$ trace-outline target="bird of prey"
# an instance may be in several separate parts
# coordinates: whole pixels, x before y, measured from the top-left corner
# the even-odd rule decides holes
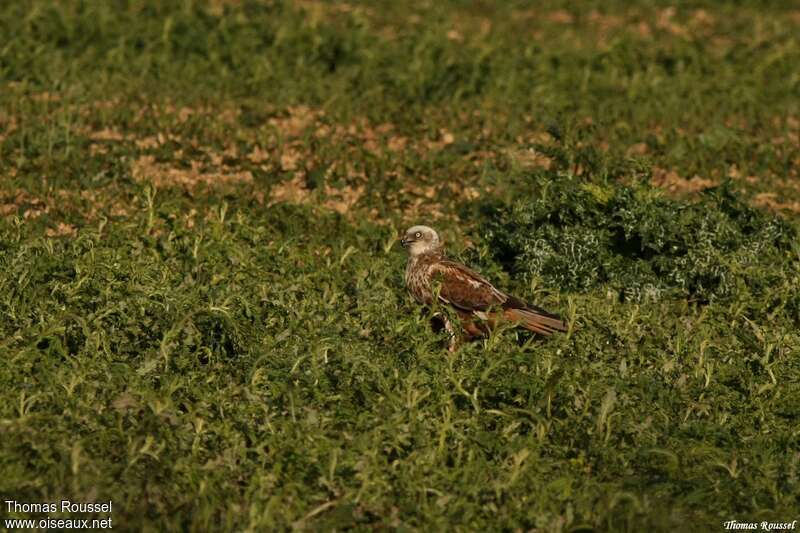
[[[467,338],[472,339],[486,336],[501,321],[512,321],[535,333],[549,335],[556,331],[566,331],[566,324],[558,317],[496,288],[482,276],[464,265],[446,258],[437,232],[430,227],[418,225],[407,230],[401,240],[401,245],[408,250],[409,257],[405,273],[405,282],[408,290],[418,303],[430,305],[435,301],[448,306],[454,311]],[[450,351],[457,347],[456,332],[445,315],[443,319],[444,326],[451,335]]]

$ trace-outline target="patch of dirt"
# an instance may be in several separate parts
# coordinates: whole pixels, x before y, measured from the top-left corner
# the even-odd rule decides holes
[[[365,185],[350,186],[349,185],[339,188],[325,184],[321,195],[315,193],[307,188],[305,178],[302,173],[297,173],[291,180],[287,180],[273,186],[269,194],[268,206],[284,202],[298,204],[307,204],[316,203],[327,209],[332,210],[344,215],[348,214],[362,197],[365,191]]]
[[[97,189],[89,189],[80,191],[78,195],[88,206],[88,210],[80,207],[81,215],[88,220],[94,220],[100,215],[106,214],[116,217],[128,216],[128,207],[124,201],[120,199],[121,195],[112,187]],[[80,204],[73,191],[62,191],[58,192],[62,204],[74,206]]]
[[[726,176],[734,180],[743,180],[751,184],[757,183],[760,179],[756,176],[752,175],[743,175],[736,165],[730,165]]]
[[[653,34],[652,29],[650,25],[647,21],[640,20],[633,26],[635,34],[644,39],[648,39],[652,38]]]
[[[361,185],[355,187],[347,186],[340,189],[325,185],[325,194],[328,198],[323,203],[324,206],[341,214],[345,214],[349,212],[363,195],[365,190],[365,186]]]
[[[89,154],[92,156],[101,156],[106,154],[111,150],[107,144],[91,144],[89,147]]]
[[[271,118],[268,122],[281,136],[287,139],[295,139],[302,136],[308,130],[325,114],[321,111],[313,110],[307,106],[295,106],[287,109],[287,115],[283,117]]]
[[[51,237],[73,236],[77,233],[77,229],[73,225],[64,223],[65,222],[59,222],[55,228],[47,228],[45,231],[46,236]]]
[[[626,22],[621,16],[615,15],[603,14],[596,10],[594,10],[589,13],[588,18],[589,23],[595,26],[601,34],[606,34],[614,30],[616,30],[624,26]]]
[[[207,106],[201,107],[177,106],[171,103],[164,104],[166,105],[151,108],[156,116],[174,117],[178,123],[182,124],[194,117],[204,118],[209,117],[223,122],[227,124],[235,124],[242,111],[237,108],[223,105],[212,107]]]
[[[366,17],[372,19],[376,18],[376,12],[370,7],[359,5],[355,5],[345,2],[328,2],[316,0],[295,0],[292,4],[296,8],[302,9],[308,13],[311,25],[324,20],[330,20],[337,17],[345,15],[357,14],[362,17]]]
[[[507,150],[506,154],[512,163],[517,166],[524,169],[542,169],[549,170],[553,165],[553,160],[545,154],[537,151],[532,147],[527,149],[511,149]]]
[[[559,9],[551,12],[544,16],[547,21],[559,24],[572,24],[575,20],[574,16],[569,12],[563,9]]]
[[[68,212],[76,213],[85,220],[95,220],[99,215],[126,216],[128,207],[119,192],[111,187],[100,189],[90,189],[77,191],[61,189],[52,191],[48,196],[40,198],[20,188],[15,191],[0,191],[0,216],[8,216],[23,212],[22,219],[27,220],[32,220],[50,212],[51,216]],[[47,234],[51,236],[59,236],[73,233],[72,225],[60,225],[55,228],[50,228]]]
[[[144,138],[138,139],[134,139],[134,142],[137,148],[144,150],[155,149],[164,144],[165,139],[162,133],[157,136],[149,136]]]
[[[439,138],[434,141],[427,140],[424,144],[428,151],[440,151],[446,147],[453,144],[455,141],[455,136],[450,132],[446,129],[443,128],[439,130]]]
[[[800,201],[781,201],[777,193],[771,192],[764,192],[756,195],[753,199],[753,203],[758,206],[767,208],[776,211],[789,211],[793,213],[800,213]]]
[[[190,190],[202,185],[213,187],[234,185],[244,183],[250,183],[254,180],[251,171],[237,171],[223,165],[220,171],[214,172],[208,172],[203,169],[203,164],[198,161],[192,161],[189,169],[172,166],[168,163],[158,163],[153,155],[143,155],[132,163],[132,175],[136,181],[149,181],[157,187],[183,187]]]
[[[8,135],[12,133],[18,129],[18,121],[16,117],[0,113],[0,142],[2,142],[6,139]]]
[[[401,136],[394,136],[389,139],[387,144],[387,148],[392,152],[396,153],[401,152],[405,150],[408,144],[408,138]]]
[[[656,22],[655,24],[656,28],[676,36],[685,36],[689,33],[685,26],[674,20],[676,9],[673,5],[669,7],[659,10],[657,16]]]
[[[18,189],[14,192],[8,191],[0,191],[0,215],[4,216],[13,215],[24,209],[23,219],[34,219],[50,211],[50,207],[45,200],[32,195],[29,192],[22,189]]]
[[[46,91],[35,93],[30,95],[30,99],[34,101],[40,102],[53,103],[61,101],[61,95],[57,93],[53,93]]]
[[[285,147],[280,157],[280,161],[281,169],[286,172],[297,170],[302,166],[301,162],[306,159],[306,155],[303,150],[305,147],[301,144],[297,144],[295,145],[289,145]]]
[[[406,176],[406,154],[425,158],[456,143],[456,135],[442,127],[434,138],[417,137],[400,134],[392,123],[374,124],[362,117],[341,124],[329,119],[323,110],[302,105],[287,108],[278,113],[268,106],[258,111],[272,117],[248,129],[248,133],[239,139],[247,139],[251,147],[243,149],[231,140],[223,140],[224,150],[208,144],[219,145],[220,139],[185,139],[178,130],[147,134],[133,132],[108,124],[102,128],[80,127],[75,130],[89,140],[89,154],[105,158],[117,142],[138,153],[130,162],[134,180],[151,182],[158,188],[180,187],[194,192],[198,187],[233,187],[254,182],[251,164],[268,173],[278,170],[292,174],[291,178],[273,186],[267,191],[253,191],[257,202],[267,205],[283,202],[311,204],[349,216],[357,212],[364,216],[369,212],[360,202],[366,192],[371,166],[364,153],[383,159],[388,165],[382,170],[388,183],[401,180],[417,191],[411,194],[395,195],[387,192],[387,201],[406,216],[441,218],[451,199],[475,199],[483,193],[466,178],[448,181],[442,196],[433,186],[428,191],[419,176]],[[212,121],[219,117],[217,110],[166,105],[143,107],[141,120],[168,115],[179,123],[208,114]],[[479,167],[486,158],[497,158],[500,153],[472,151],[462,156],[469,169]],[[544,154],[519,152],[521,164],[549,168],[551,161]],[[551,143],[550,135],[532,128],[530,142]],[[309,172],[314,174],[314,188],[309,187]],[[164,146],[172,148],[172,155],[165,158]]]
[[[626,151],[626,155],[630,157],[635,156],[642,156],[647,154],[649,150],[649,146],[645,143],[641,142],[630,146]]]
[[[658,167],[653,167],[651,183],[655,186],[662,188],[673,194],[693,194],[717,185],[715,181],[697,176],[696,175],[689,179],[682,178],[675,170],[669,170]]]
[[[255,164],[260,164],[265,163],[271,159],[269,152],[265,150],[258,146],[254,146],[251,152],[247,156],[248,160]]]
[[[103,129],[98,131],[94,131],[89,133],[89,138],[93,141],[111,141],[116,142],[123,141],[131,137],[127,137],[118,131],[113,129],[107,128]]]
[[[296,173],[291,180],[284,181],[272,187],[269,200],[267,205],[273,205],[280,202],[297,203],[306,203],[310,199],[311,191],[306,187],[305,176]]]

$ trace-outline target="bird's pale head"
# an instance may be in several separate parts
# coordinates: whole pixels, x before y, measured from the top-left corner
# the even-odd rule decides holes
[[[437,232],[428,226],[420,225],[411,227],[407,230],[401,239],[401,245],[406,248],[411,256],[415,256],[439,249],[441,245]]]

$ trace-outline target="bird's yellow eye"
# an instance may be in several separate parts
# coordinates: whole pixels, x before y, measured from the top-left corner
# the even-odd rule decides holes
[[[420,232],[416,232],[415,234],[415,238],[419,238],[421,237],[421,233]]]

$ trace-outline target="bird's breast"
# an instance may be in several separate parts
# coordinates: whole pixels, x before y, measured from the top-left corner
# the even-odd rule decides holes
[[[428,267],[427,263],[421,261],[417,258],[412,257],[407,264],[405,275],[405,280],[406,286],[412,296],[417,302],[422,303],[430,304],[432,300],[432,293],[430,289],[430,277],[428,274]]]

